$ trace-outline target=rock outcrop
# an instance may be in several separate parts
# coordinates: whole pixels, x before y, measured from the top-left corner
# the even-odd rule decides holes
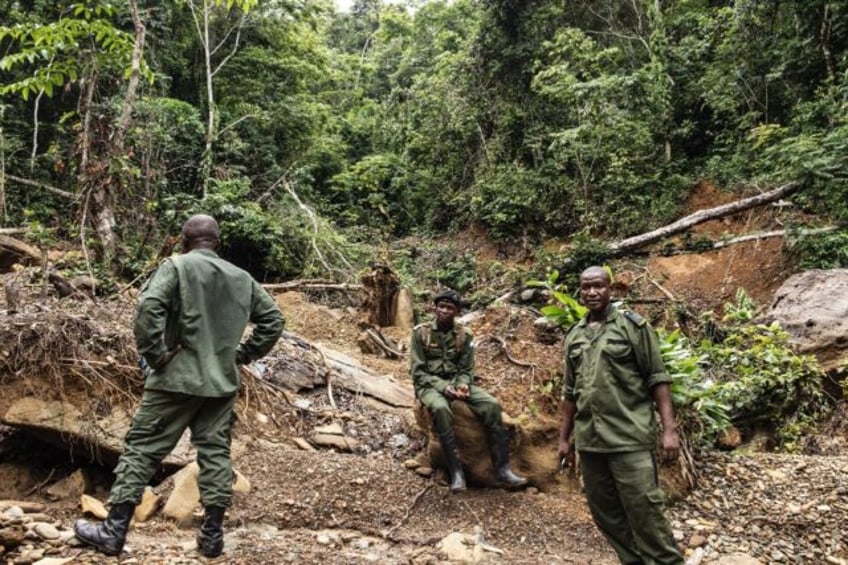
[[[778,290],[768,313],[768,319],[776,321],[788,332],[799,353],[815,355],[824,370],[828,372],[848,367],[848,269],[832,269],[830,270],[811,270],[791,276]]]

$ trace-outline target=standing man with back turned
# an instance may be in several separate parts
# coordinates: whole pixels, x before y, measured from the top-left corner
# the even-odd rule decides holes
[[[644,319],[632,312],[620,311],[610,304],[610,276],[603,267],[587,268],[580,276],[579,296],[589,313],[568,332],[566,337],[563,400],[564,418],[560,435],[559,456],[565,465],[572,464],[574,456],[570,443],[573,432],[580,455],[586,495],[595,522],[624,564],[684,564],[663,511],[663,493],[658,483],[655,453],[657,436],[654,408],[655,403],[662,423],[661,455],[667,461],[676,459],[679,451],[679,438],[676,432],[669,384],[671,380],[663,364],[656,335]]]
[[[199,469],[198,483],[205,516],[197,540],[200,552],[207,557],[218,557],[224,546],[222,525],[226,508],[231,505],[233,477],[230,449],[233,412],[239,386],[238,364],[248,363],[265,355],[280,338],[285,321],[272,297],[246,272],[217,256],[219,234],[217,222],[208,215],[194,215],[182,227],[182,255],[165,259],[142,289],[133,330],[145,375],[144,394],[125,439],[125,449],[115,470],[116,478],[110,493],[111,506],[106,520],[97,526],[80,519],[75,524],[76,538],[108,555],[120,555],[135,508],[162,459],[172,450],[187,427],[191,430],[192,442],[196,446]],[[243,333],[249,321],[255,325],[250,337],[242,343]]]
[[[466,490],[465,478],[453,429],[453,414],[450,403],[455,400],[466,402],[485,427],[492,461],[498,480],[507,487],[516,488],[525,486],[529,480],[515,474],[509,466],[509,440],[502,423],[502,411],[500,403],[486,391],[473,383],[475,376],[475,348],[471,331],[454,323],[461,306],[460,296],[454,291],[448,289],[434,296],[435,321],[417,326],[412,332],[410,349],[410,370],[416,397],[426,408],[433,420],[434,426],[447,461],[450,475],[450,490],[454,493]]]

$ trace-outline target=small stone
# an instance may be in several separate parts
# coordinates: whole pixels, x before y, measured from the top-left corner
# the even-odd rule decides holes
[[[690,547],[697,548],[705,544],[707,540],[703,535],[698,534],[694,534],[690,537],[687,545]]]
[[[329,536],[325,534],[318,534],[316,537],[316,542],[321,545],[328,545],[332,542]]]
[[[60,537],[60,533],[56,527],[51,524],[43,522],[39,522],[32,525],[32,529],[41,539],[50,540],[58,539]]]
[[[673,537],[676,542],[680,542],[684,540],[685,535],[683,531],[677,529],[673,529],[672,532]]]
[[[317,434],[324,434],[341,436],[345,435],[342,427],[338,422],[334,422],[327,425],[315,427],[314,432]]]
[[[421,466],[415,469],[414,468],[415,473],[423,477],[430,477],[433,473],[433,469],[430,467],[425,466]]]
[[[18,506],[11,506],[3,512],[3,515],[6,519],[13,520],[17,518],[23,518],[25,514],[23,510]]]
[[[403,466],[407,469],[413,470],[421,466],[421,464],[418,460],[414,459],[409,459],[405,461],[404,460]]]

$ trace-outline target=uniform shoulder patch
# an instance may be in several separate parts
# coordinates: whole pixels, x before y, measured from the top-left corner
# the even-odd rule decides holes
[[[622,315],[633,323],[639,327],[641,327],[647,324],[646,320],[638,314],[632,311],[628,310],[623,310]]]

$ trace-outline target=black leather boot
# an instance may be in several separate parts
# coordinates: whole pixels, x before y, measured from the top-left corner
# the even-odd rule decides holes
[[[509,488],[519,488],[528,485],[528,479],[517,475],[512,471],[509,465],[509,440],[506,431],[502,428],[487,429],[487,438],[493,464],[498,480],[503,483]]]
[[[460,460],[458,448],[453,430],[443,434],[438,434],[439,440],[446,459],[448,464],[448,469],[450,477],[450,491],[453,493],[465,491],[466,487],[465,477]]]
[[[225,511],[224,507],[211,507],[205,507],[204,514],[204,519],[196,540],[199,549],[202,555],[209,558],[217,557],[221,555],[224,546],[223,531],[222,527],[224,518]]]
[[[84,520],[77,520],[74,525],[75,535],[80,541],[95,548],[106,555],[116,556],[122,552],[125,542],[128,529],[134,513],[135,503],[118,503],[111,506],[106,519],[101,523],[96,525]]]

